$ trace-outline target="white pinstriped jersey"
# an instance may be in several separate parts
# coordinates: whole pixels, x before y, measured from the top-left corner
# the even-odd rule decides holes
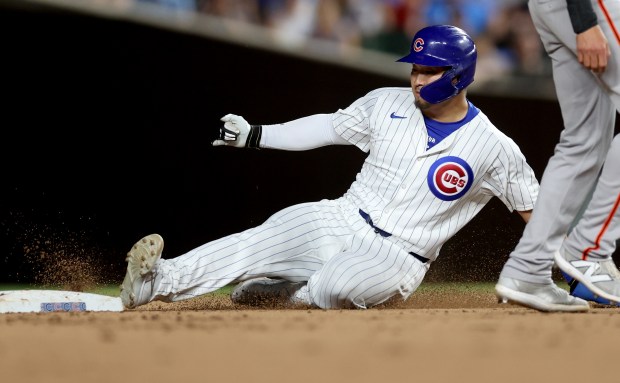
[[[347,108],[332,115],[335,130],[344,138],[369,154],[351,187],[342,198],[354,206],[368,213],[376,226],[392,234],[392,238],[413,252],[434,260],[442,245],[476,215],[493,196],[497,197],[511,210],[523,211],[532,209],[538,193],[538,183],[532,170],[514,141],[497,129],[482,112],[434,147],[426,151],[428,137],[423,116],[414,103],[414,97],[410,88],[381,88],[370,92]]]
[[[369,154],[351,187],[341,198],[298,204],[275,213],[261,225],[209,242],[175,258],[159,260],[143,285],[142,295],[148,300],[156,299],[178,301],[211,292],[229,284],[262,277],[308,282],[295,293],[295,300],[323,308],[372,307],[396,295],[406,298],[417,289],[431,265],[410,252],[434,260],[442,244],[460,229],[495,195],[511,209],[532,210],[538,190],[538,182],[515,143],[494,127],[481,111],[468,123],[427,151],[428,138],[423,116],[415,106],[412,91],[408,88],[382,88],[371,92],[348,107],[331,115],[314,115],[284,124],[268,126],[260,143],[266,147],[302,150],[323,145],[352,143]],[[359,213],[359,209],[369,213],[375,226],[393,235],[387,236],[371,227]]]

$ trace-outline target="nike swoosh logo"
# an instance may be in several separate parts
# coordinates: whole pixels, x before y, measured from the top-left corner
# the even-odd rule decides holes
[[[405,119],[408,117],[403,116],[399,116],[394,113],[396,112],[392,112],[390,116],[393,119]]]

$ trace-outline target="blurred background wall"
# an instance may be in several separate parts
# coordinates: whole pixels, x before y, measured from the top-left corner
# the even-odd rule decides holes
[[[91,273],[102,283],[120,283],[125,272],[124,254],[137,239],[156,231],[167,240],[163,258],[171,258],[209,241],[259,224],[276,211],[295,203],[338,197],[346,191],[364,160],[364,154],[351,147],[328,147],[305,152],[251,151],[210,147],[225,113],[243,115],[252,124],[281,122],[316,113],[330,113],[349,104],[370,90],[385,86],[409,86],[409,65],[393,62],[408,51],[413,32],[427,23],[450,23],[463,26],[476,40],[481,54],[476,79],[468,96],[501,129],[517,142],[540,178],[563,126],[546,59],[522,1],[268,1],[164,0],[160,1],[96,0],[15,1],[0,0],[0,29],[2,109],[0,235],[0,283],[53,282],[56,275]],[[524,225],[498,201],[491,202],[476,219],[444,247],[441,257],[433,266],[427,280],[466,281],[495,280],[507,256],[517,241]]]

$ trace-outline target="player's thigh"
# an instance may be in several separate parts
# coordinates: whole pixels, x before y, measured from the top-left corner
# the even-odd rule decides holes
[[[260,277],[282,278],[292,281],[306,281],[321,268],[331,257],[344,251],[350,238],[355,232],[347,220],[340,207],[334,200],[323,200],[318,202],[300,204],[289,207],[275,214],[266,221],[258,230],[265,239],[257,244],[254,239],[251,256],[255,261],[241,278],[245,279]]]
[[[341,214],[331,201],[321,201],[314,203],[306,203],[292,206],[282,210],[275,214],[262,224],[239,233],[230,235],[205,244],[173,260],[176,264],[189,266],[193,269],[204,269],[211,273],[242,275],[260,267],[267,268],[271,265],[289,261],[298,261],[305,257],[314,257],[317,262],[323,262],[322,257],[328,257],[325,248],[331,250],[350,235],[351,231]]]
[[[328,260],[320,271],[313,275],[308,282],[308,288],[312,302],[322,308],[367,308],[377,305],[398,294],[406,298],[415,291],[423,279],[428,267],[409,254],[401,247],[369,230],[367,230],[365,240],[354,240],[350,248]]]
[[[293,256],[311,251],[316,256],[325,259],[334,254],[334,248],[342,249],[343,244],[354,231],[340,207],[334,200],[322,200],[315,202],[298,204],[284,209],[273,215],[262,225],[249,231],[241,237],[252,236],[258,236],[274,251],[284,251]],[[256,245],[261,248],[266,245]]]

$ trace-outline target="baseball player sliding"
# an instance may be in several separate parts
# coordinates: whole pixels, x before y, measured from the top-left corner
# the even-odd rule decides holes
[[[527,222],[538,192],[538,184],[533,172],[516,144],[494,126],[484,114],[466,98],[466,89],[474,79],[477,54],[474,42],[462,29],[439,24],[422,29],[414,36],[410,53],[398,61],[412,64],[411,88],[382,88],[371,91],[348,106],[331,114],[319,114],[276,125],[251,125],[241,116],[230,114],[224,116],[220,136],[212,145],[258,149],[307,150],[327,145],[355,145],[368,155],[354,182],[341,198],[294,205],[276,213],[260,226],[210,242],[172,259],[161,259],[163,240],[157,233],[147,236],[136,243],[127,255],[128,269],[120,291],[123,305],[132,308],[154,300],[179,301],[214,291],[229,284],[238,284],[231,296],[235,302],[246,302],[248,297],[278,297],[284,301],[324,308],[370,308],[396,295],[406,299],[417,289],[444,244],[479,212],[491,198],[498,197],[511,211],[516,209]],[[544,297],[575,310],[587,310],[587,303],[552,285]]]

